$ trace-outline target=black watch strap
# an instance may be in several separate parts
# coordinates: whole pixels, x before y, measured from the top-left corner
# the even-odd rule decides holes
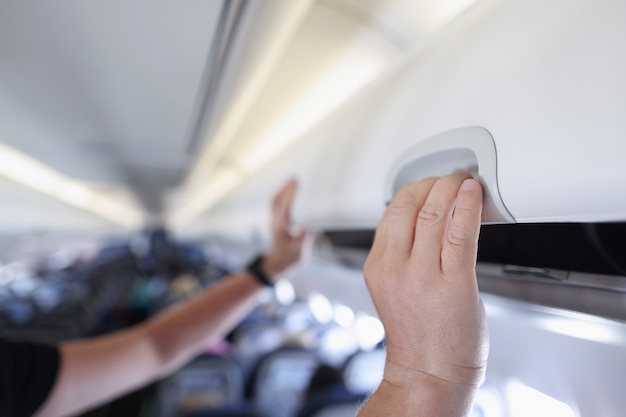
[[[259,255],[245,268],[249,271],[258,282],[267,287],[272,287],[275,285],[272,281],[261,269],[261,264],[263,260],[263,256]]]

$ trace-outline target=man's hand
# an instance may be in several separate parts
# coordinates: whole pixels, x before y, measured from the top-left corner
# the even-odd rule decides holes
[[[448,398],[448,406],[453,407],[452,398],[460,398],[458,408],[467,408],[472,396],[484,375],[488,353],[488,333],[483,305],[479,297],[475,272],[476,256],[482,206],[482,188],[467,174],[455,174],[437,179],[431,178],[405,186],[396,196],[387,209],[378,227],[374,243],[364,270],[367,285],[386,331],[387,343],[387,362],[383,383],[394,389],[413,391],[414,399],[420,398],[416,392],[420,386],[436,387],[433,392],[439,393],[449,390],[442,398]]]
[[[274,197],[272,203],[272,212],[271,227],[273,242],[272,248],[264,257],[261,267],[264,272],[271,277],[275,277],[280,275],[292,266],[299,262],[302,256],[304,243],[306,236],[306,231],[302,230],[295,234],[292,232],[291,214],[291,210],[298,182],[294,179],[290,179],[281,188]]]

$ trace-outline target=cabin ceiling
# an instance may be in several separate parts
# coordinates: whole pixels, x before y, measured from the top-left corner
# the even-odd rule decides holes
[[[311,112],[305,104],[314,101],[329,112],[387,70],[424,37],[443,26],[471,4],[472,0],[423,1],[407,0],[329,0],[286,2],[278,0],[202,1],[141,0],[121,1],[44,0],[0,2],[0,142],[23,155],[42,172],[53,171],[56,179],[49,187],[30,176],[29,171],[6,166],[0,170],[3,185],[0,189],[4,202],[13,200],[11,213],[19,213],[28,199],[10,197],[20,185],[68,209],[92,212],[93,203],[106,199],[135,213],[134,222],[158,221],[181,209],[188,217],[199,215],[222,195],[197,199],[206,194],[207,184],[234,169],[240,182],[270,160],[273,154],[252,163],[250,157],[272,140],[278,153],[305,129],[318,122],[326,114]],[[367,66],[340,97],[311,96],[311,90],[333,90],[333,70],[341,76]],[[282,119],[300,117],[296,113],[286,116],[285,109],[301,107],[301,112],[314,114],[290,130],[278,125]],[[34,230],[71,223],[72,215],[35,223]],[[113,214],[105,222],[132,225],[132,221],[117,221]],[[101,211],[93,226],[102,228]],[[274,129],[284,133],[281,138],[270,132]],[[11,223],[10,215],[1,222]]]
[[[223,5],[221,1],[122,1],[90,2],[61,0],[52,2],[2,2],[0,9],[0,127],[1,140],[66,174],[84,181],[130,187],[150,210],[160,210],[158,192],[175,185],[183,165],[187,162],[190,139],[189,124],[213,40],[216,34]]]

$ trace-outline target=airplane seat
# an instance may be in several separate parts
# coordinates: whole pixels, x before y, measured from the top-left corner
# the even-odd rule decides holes
[[[243,370],[236,360],[223,356],[208,354],[197,358],[166,379],[160,382],[158,390],[158,399],[159,417],[175,417],[191,415],[196,412],[203,413],[198,415],[208,416],[218,414],[207,414],[216,410],[235,410],[244,403],[243,389],[244,385],[244,379]]]
[[[377,349],[370,351],[362,351],[355,354],[348,359],[344,367],[344,377],[345,383],[349,390],[356,393],[368,394],[374,391],[378,386],[382,379],[384,370],[386,354],[385,349]]]
[[[237,356],[242,364],[242,365],[247,376],[254,372],[254,367],[262,356],[267,354],[279,348],[283,337],[284,329],[280,324],[271,321],[246,325],[241,327],[235,331],[233,345]],[[250,391],[250,386],[246,391]]]
[[[347,388],[341,370],[333,366],[326,364],[321,364],[316,369],[310,380],[305,393],[302,397],[302,403],[299,411],[297,417],[321,417],[319,416],[353,417],[360,403],[364,401],[367,395],[362,393],[354,393]]]
[[[44,317],[38,319],[22,329],[21,332],[14,332],[15,336],[23,338],[28,341],[55,344],[65,341],[78,338],[83,336],[79,323],[73,324],[70,317],[62,318],[51,317],[51,318]]]
[[[225,408],[209,409],[199,409],[186,414],[182,417],[260,417],[260,415],[255,411],[247,404],[241,404],[243,405],[229,407]]]
[[[282,348],[261,358],[252,377],[252,400],[256,411],[265,416],[272,417],[293,417],[300,405],[302,396],[319,361],[317,353],[313,351],[300,348]]]
[[[349,402],[333,404],[328,404],[316,411],[311,414],[302,414],[298,417],[354,417],[358,410],[359,405],[365,402],[366,396],[362,395],[360,396],[355,396],[354,400]]]
[[[30,322],[34,317],[36,312],[36,308],[30,300],[18,298],[13,298],[3,302],[0,306],[0,314],[4,319],[3,321],[11,327],[18,327],[23,326]]]
[[[72,276],[61,275],[61,279],[52,276],[45,279],[33,278],[29,286],[12,288],[10,284],[3,288],[3,299],[0,305],[0,334],[5,337],[17,340],[54,344],[67,340],[84,336],[91,323],[93,316],[88,305],[80,302],[80,298],[84,293],[84,286],[74,281]]]

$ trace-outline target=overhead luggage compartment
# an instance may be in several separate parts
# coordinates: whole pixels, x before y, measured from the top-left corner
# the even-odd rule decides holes
[[[313,229],[366,229],[375,227],[385,205],[385,182],[392,168],[408,149],[433,136],[461,127],[479,126],[491,133],[497,152],[497,181],[502,203],[515,222],[589,222],[626,220],[626,194],[619,192],[626,181],[626,170],[622,160],[626,152],[626,52],[620,39],[626,39],[626,3],[617,0],[587,1],[491,0],[481,2],[419,45],[407,59],[306,133],[214,206],[196,225],[204,230],[261,228],[267,213],[262,210],[273,190],[289,172],[299,177],[302,185],[295,215],[299,222]],[[248,224],[233,224],[242,211],[250,213]]]

